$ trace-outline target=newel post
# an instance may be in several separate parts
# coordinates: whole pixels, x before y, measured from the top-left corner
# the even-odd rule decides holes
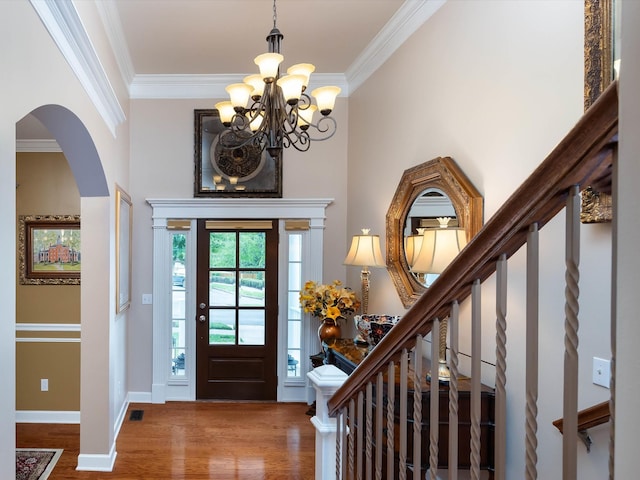
[[[316,391],[316,415],[310,419],[316,429],[315,480],[334,480],[336,473],[336,437],[337,429],[336,418],[329,417],[327,402],[346,380],[348,376],[336,367],[332,365],[323,365],[307,373],[307,375]]]

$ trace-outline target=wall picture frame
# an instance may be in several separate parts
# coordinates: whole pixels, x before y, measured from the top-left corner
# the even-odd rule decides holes
[[[218,142],[218,134],[225,128],[220,120],[218,111],[214,109],[195,109],[194,114],[194,158],[195,168],[194,197],[249,197],[282,198],[282,153],[273,158],[266,150],[260,150],[257,146],[246,145],[233,149],[221,148]]]
[[[80,215],[19,215],[18,220],[18,254],[19,282],[23,285],[79,285],[81,276],[81,246]]]
[[[132,201],[130,196],[120,187],[116,184],[116,313],[118,314],[129,308],[131,301],[132,230]]]

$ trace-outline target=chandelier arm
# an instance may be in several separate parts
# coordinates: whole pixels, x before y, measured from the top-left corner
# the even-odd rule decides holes
[[[337,130],[337,122],[333,117],[329,116],[323,116],[315,123],[309,124],[309,129],[304,133],[307,133],[307,136],[310,141],[323,141],[328,139],[334,136]],[[317,136],[314,136],[309,132],[314,132],[321,135]]]

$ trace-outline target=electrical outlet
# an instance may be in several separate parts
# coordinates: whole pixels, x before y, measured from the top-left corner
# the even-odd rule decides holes
[[[593,383],[610,389],[610,362],[611,361],[595,357],[593,359]]]
[[[142,294],[142,304],[146,305],[147,304],[152,304],[153,298],[152,294]]]
[[[48,391],[48,379],[41,379],[41,391],[45,392]]]

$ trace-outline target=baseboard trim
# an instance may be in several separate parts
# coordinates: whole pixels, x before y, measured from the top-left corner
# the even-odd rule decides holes
[[[98,454],[82,454],[78,455],[78,462],[76,470],[81,471],[92,471],[111,472],[113,469],[117,455],[115,448],[115,442],[114,442],[108,455]]]
[[[128,403],[152,403],[152,396],[151,392],[128,392]]]
[[[31,423],[54,424],[80,424],[80,411],[46,411],[24,410],[16,410],[16,423]]]

